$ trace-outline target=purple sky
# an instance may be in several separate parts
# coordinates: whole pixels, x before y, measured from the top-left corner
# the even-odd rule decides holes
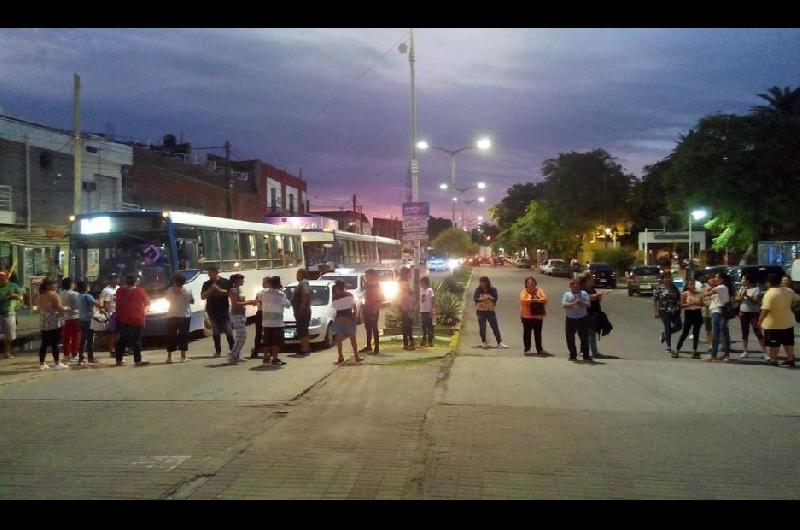
[[[165,133],[181,134],[196,146],[231,143],[237,157],[258,158],[295,173],[302,167],[314,209],[331,209],[349,202],[354,192],[368,216],[399,216],[405,188],[409,146],[409,71],[407,57],[396,50],[407,29],[325,29],[81,30],[0,30],[0,108],[8,115],[70,129],[72,72],[82,76],[83,123],[86,130],[105,131],[109,122],[117,135],[158,142]],[[761,101],[754,95],[774,85],[800,85],[800,30],[697,29],[421,29],[416,30],[417,64],[418,137],[445,148],[463,148],[485,133],[494,141],[491,153],[467,152],[457,156],[458,186],[486,181],[486,206],[498,202],[513,183],[539,180],[542,160],[573,150],[606,149],[634,174],[667,154],[680,134],[690,129],[702,115],[714,112],[744,112]],[[432,214],[450,217],[450,196],[437,185],[449,179],[449,157],[430,151],[420,155],[420,198],[431,202]],[[474,204],[469,217],[489,214]],[[358,78],[386,52],[376,67]]]

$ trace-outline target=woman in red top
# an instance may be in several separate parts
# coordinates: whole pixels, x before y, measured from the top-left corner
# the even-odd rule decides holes
[[[123,365],[123,353],[129,345],[133,351],[135,366],[142,366],[150,363],[142,360],[142,334],[145,324],[145,312],[150,303],[150,299],[144,289],[136,286],[136,277],[130,274],[126,279],[126,285],[118,289],[116,293],[116,313],[118,321],[120,339],[116,345],[116,366]]]
[[[550,354],[542,348],[542,326],[545,313],[545,307],[548,299],[546,294],[543,289],[539,288],[536,278],[528,277],[525,280],[525,287],[520,294],[520,315],[523,328],[524,355],[531,355],[530,351],[531,345],[531,331],[534,332],[537,355],[547,356]]]

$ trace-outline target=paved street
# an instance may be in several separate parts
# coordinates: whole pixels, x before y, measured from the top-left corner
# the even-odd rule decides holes
[[[287,367],[262,371],[258,360],[231,367],[212,357],[210,338],[191,343],[192,363],[163,365],[163,352],[147,353],[154,366],[70,370],[62,373],[37,373],[35,357],[25,356],[0,363],[0,498],[343,498],[800,498],[800,372],[760,365],[716,364],[668,357],[658,342],[659,322],[652,318],[649,298],[631,298],[620,288],[602,303],[616,329],[600,342],[602,352],[612,357],[593,365],[568,362],[563,336],[563,310],[558,306],[567,280],[536,275],[551,299],[544,327],[545,347],[554,357],[523,357],[517,298],[527,271],[504,267],[480,267],[473,276],[470,294],[481,274],[489,275],[501,294],[497,313],[508,350],[478,349],[477,321],[469,303],[456,355],[445,355],[445,348],[409,353],[394,347],[360,365],[334,366],[334,351],[316,352],[306,359],[287,358]],[[739,339],[738,325],[732,325],[733,338]]]

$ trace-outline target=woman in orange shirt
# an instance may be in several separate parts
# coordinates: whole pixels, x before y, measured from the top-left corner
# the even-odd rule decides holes
[[[536,279],[528,276],[525,280],[525,287],[520,294],[520,315],[523,328],[524,355],[533,355],[530,353],[531,343],[531,331],[534,331],[536,350],[536,355],[546,356],[550,354],[544,350],[542,346],[542,326],[545,313],[545,307],[548,299],[546,294],[543,289],[539,288]]]

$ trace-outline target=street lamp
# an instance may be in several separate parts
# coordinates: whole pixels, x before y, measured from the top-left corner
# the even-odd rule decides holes
[[[416,148],[422,151],[429,149],[433,149],[449,154],[451,161],[451,171],[450,186],[455,190],[462,191],[455,186],[456,179],[455,158],[459,153],[466,151],[470,149],[476,148],[482,151],[488,150],[492,144],[490,138],[483,137],[478,139],[475,143],[458,149],[449,149],[430,145],[427,141],[423,140],[416,142]],[[477,184],[479,189],[485,189],[485,183],[482,182]],[[455,225],[455,211],[453,207],[452,218]],[[448,189],[444,185],[440,184],[440,189]]]
[[[692,237],[692,227],[693,221],[699,221],[709,215],[706,209],[698,209],[691,212],[689,218],[689,257],[688,276],[687,281],[694,281],[693,271],[694,273],[694,260],[693,262],[694,249]]]

